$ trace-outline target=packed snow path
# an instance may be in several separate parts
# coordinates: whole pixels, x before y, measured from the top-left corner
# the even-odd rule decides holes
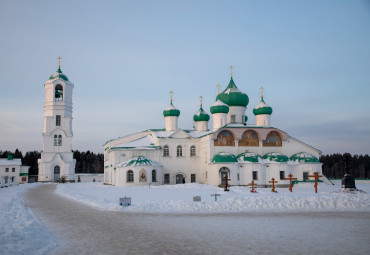
[[[53,234],[59,245],[52,254],[368,254],[370,247],[368,240],[370,233],[370,216],[368,212],[341,212],[257,213],[204,215],[133,214],[122,212],[114,212],[99,210],[67,199],[55,194],[56,184],[41,186],[28,192],[25,197],[31,207]]]

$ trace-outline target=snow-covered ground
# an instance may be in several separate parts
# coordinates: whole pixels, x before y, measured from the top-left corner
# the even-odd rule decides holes
[[[148,213],[224,213],[247,212],[271,212],[288,211],[292,212],[307,211],[370,211],[370,182],[356,182],[357,188],[363,190],[368,193],[349,194],[339,193],[332,193],[340,189],[340,182],[336,181],[334,186],[321,183],[319,185],[317,194],[314,193],[314,188],[312,183],[301,183],[294,186],[292,194],[287,188],[278,188],[276,193],[272,193],[270,188],[258,188],[256,193],[250,193],[250,187],[231,187],[229,192],[224,192],[223,189],[209,185],[195,184],[172,185],[136,187],[119,187],[103,185],[102,183],[71,183],[58,185],[57,193],[66,197],[103,210]],[[126,207],[119,206],[119,197],[131,197],[133,205]],[[193,202],[193,196],[201,196],[201,202]],[[211,194],[221,194],[217,198],[217,203]]]
[[[50,249],[54,248],[55,244],[50,234],[40,222],[29,207],[25,203],[21,195],[29,189],[35,188],[43,184],[36,183],[31,184],[25,184],[12,186],[0,189],[0,254],[46,254]]]

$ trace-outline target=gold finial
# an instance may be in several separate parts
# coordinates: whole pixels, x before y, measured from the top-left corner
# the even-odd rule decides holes
[[[220,95],[220,91],[221,85],[219,84],[217,84],[218,91],[218,95]]]
[[[263,86],[260,87],[261,93],[261,98],[263,98],[263,88],[264,90]]]
[[[200,106],[202,106],[202,101],[203,97],[202,96],[198,97],[200,98]]]
[[[172,89],[169,93],[170,95],[170,100],[172,104],[172,100],[174,99],[172,99],[174,91],[173,93]]]
[[[231,78],[233,76],[232,69],[235,68],[231,65],[230,67],[231,71]]]
[[[57,59],[59,60],[59,69],[60,67],[60,60],[63,59],[59,56]]]

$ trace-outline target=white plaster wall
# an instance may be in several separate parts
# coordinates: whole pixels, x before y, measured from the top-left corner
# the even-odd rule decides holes
[[[255,117],[256,121],[256,125],[259,126],[267,127],[271,127],[270,115],[266,114],[262,114],[260,115],[256,115]]]
[[[173,131],[178,129],[178,117],[174,116],[169,116],[165,117],[165,125],[166,131]]]
[[[208,121],[197,121],[196,123],[195,121],[196,130],[199,131],[207,131],[208,129]]]
[[[149,186],[149,184],[154,185],[162,185],[163,171],[162,167],[154,166],[127,166],[123,167],[116,167],[117,175],[116,181],[114,185],[119,186]],[[147,181],[145,182],[140,182],[139,174],[143,169],[146,171]],[[130,171],[128,170],[132,170],[134,174],[134,182],[127,182],[127,171]],[[155,182],[152,181],[152,170],[156,170],[157,174],[157,181]]]
[[[236,106],[229,106],[229,113],[227,115],[227,123],[244,123],[245,121],[244,117],[245,115],[246,107]],[[231,122],[231,115],[235,115],[235,122]]]
[[[213,130],[216,130],[226,125],[227,123],[227,114],[225,113],[214,113],[216,114],[212,114],[213,120]]]

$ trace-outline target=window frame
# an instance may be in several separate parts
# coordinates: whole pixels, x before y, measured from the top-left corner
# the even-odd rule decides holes
[[[196,157],[196,148],[193,144],[190,148],[190,157]]]
[[[302,175],[303,181],[308,181],[309,179],[309,172],[303,172],[303,177]]]
[[[133,170],[128,170],[126,173],[126,183],[134,183],[134,174]]]
[[[61,115],[56,115],[56,126],[61,126]]]
[[[191,174],[191,183],[196,183],[196,174]]]
[[[285,171],[279,171],[279,174],[280,180],[284,180],[285,178]],[[282,179],[282,177],[283,177],[283,178]]]
[[[152,182],[157,182],[157,172],[154,168],[152,171]]]
[[[182,157],[183,156],[183,152],[182,147],[181,145],[178,145],[176,149],[177,155],[176,153],[177,157]]]
[[[252,171],[252,180],[256,180],[257,182],[258,178],[258,171]]]
[[[62,135],[58,135],[58,146],[62,146]]]
[[[15,168],[12,168],[12,172],[15,172]]]
[[[170,153],[169,155],[169,146],[167,145],[166,144],[163,148],[163,157],[169,157]]]
[[[170,174],[166,173],[168,174],[164,174],[164,184],[170,184]]]
[[[5,168],[5,172],[9,172],[9,168]]]

